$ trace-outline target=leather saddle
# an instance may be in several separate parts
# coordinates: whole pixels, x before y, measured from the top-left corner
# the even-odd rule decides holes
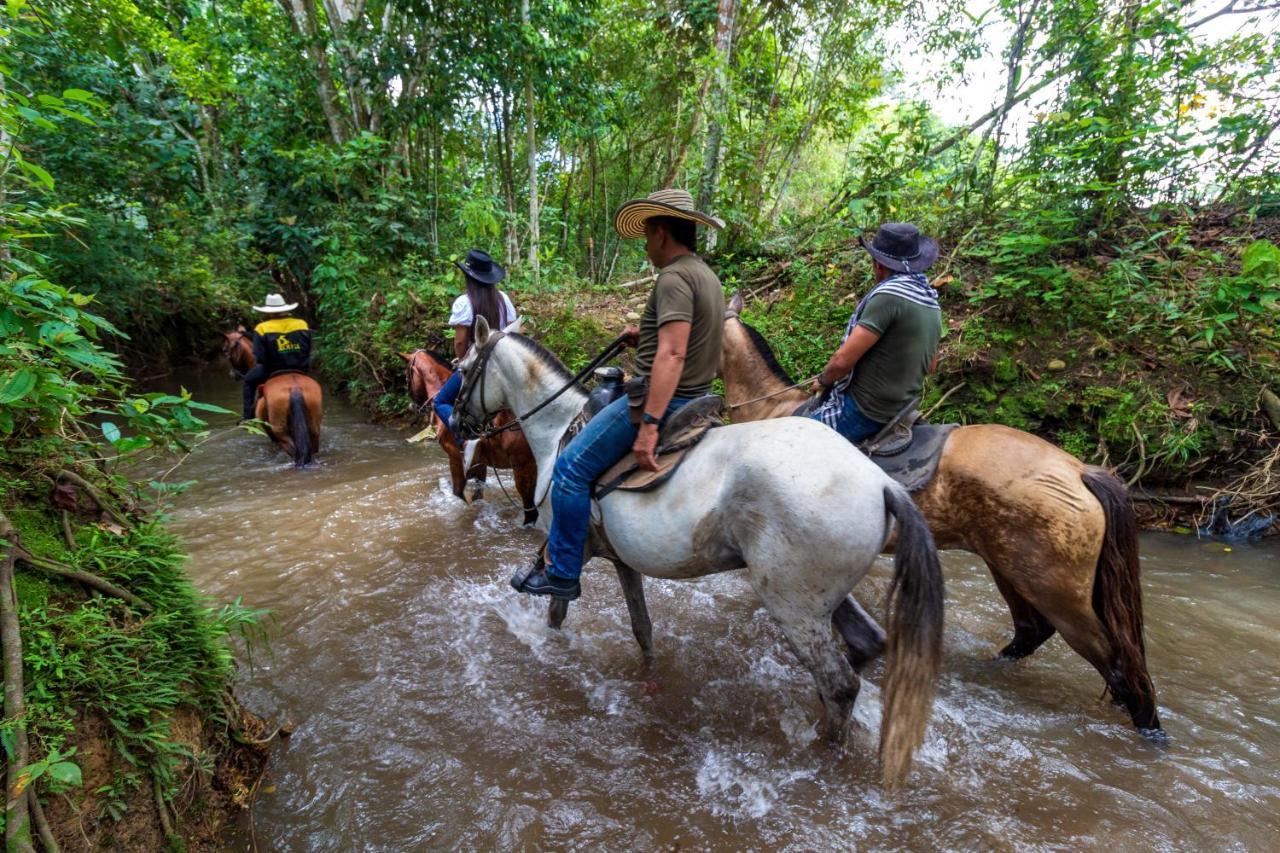
[[[598,500],[615,491],[650,491],[658,488],[670,479],[686,458],[688,451],[699,443],[711,429],[724,424],[724,399],[717,395],[705,395],[692,400],[671,415],[660,429],[655,457],[658,464],[657,472],[639,468],[634,453],[629,453],[597,479],[592,495]]]
[[[935,475],[947,437],[957,424],[930,424],[922,422],[919,408],[920,398],[913,398],[875,435],[855,445],[887,474],[910,492],[916,492],[928,485]],[[818,407],[824,399],[816,395],[792,413],[797,416],[806,416]]]

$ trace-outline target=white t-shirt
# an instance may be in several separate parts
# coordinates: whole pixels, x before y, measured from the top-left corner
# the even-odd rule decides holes
[[[474,312],[469,297],[464,293],[455,300],[448,323],[449,326],[465,326],[470,328],[474,319]],[[502,327],[508,325],[517,319],[516,309],[510,299],[504,291],[499,291],[500,298],[503,308],[500,319]]]

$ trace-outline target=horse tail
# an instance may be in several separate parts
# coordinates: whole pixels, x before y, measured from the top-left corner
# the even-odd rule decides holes
[[[290,390],[289,413],[290,428],[295,449],[294,454],[295,467],[302,467],[311,462],[313,457],[311,443],[307,409],[303,393],[300,388],[294,388]]]
[[[880,747],[880,764],[884,783],[891,787],[904,777],[910,766],[914,750],[923,742],[941,664],[944,599],[943,579],[936,545],[923,517],[906,491],[895,483],[884,488],[886,508],[896,521],[898,528],[893,579],[889,591],[887,609],[887,645]]]
[[[1107,681],[1115,699],[1125,705],[1136,727],[1142,730],[1160,730],[1154,690],[1145,661],[1144,628],[1136,520],[1126,487],[1116,476],[1101,468],[1091,467],[1082,476],[1083,483],[1101,504],[1105,518],[1105,532],[1097,564],[1091,602],[1111,645],[1113,670]]]

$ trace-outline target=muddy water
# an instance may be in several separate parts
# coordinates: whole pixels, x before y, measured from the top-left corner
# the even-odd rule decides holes
[[[1276,849],[1280,838],[1280,547],[1233,546],[1155,535],[1142,541],[1150,655],[1171,747],[1158,750],[1136,736],[1120,713],[1100,699],[1101,679],[1058,638],[1016,666],[989,660],[1011,631],[1006,612],[981,561],[960,552],[944,555],[948,600],[945,671],[932,725],[908,789],[890,798],[875,785],[880,668],[871,669],[854,713],[859,725],[842,754],[815,743],[816,700],[812,684],[743,580],[730,573],[696,582],[647,582],[659,659],[651,671],[641,667],[614,576],[606,564],[592,563],[562,634],[543,628],[544,607],[511,592],[505,580],[539,540],[492,482],[485,501],[464,507],[449,492],[442,454],[404,443],[405,434],[372,425],[330,397],[319,466],[295,472],[260,439],[235,433],[207,444],[174,475],[200,482],[177,500],[175,526],[191,550],[190,571],[205,592],[274,610],[273,654],[244,675],[241,693],[255,710],[295,720],[298,732],[275,756],[255,813],[258,848],[285,850],[564,848],[813,849],[817,848]],[[218,374],[184,378],[201,398],[234,407],[239,387]],[[858,594],[868,606],[882,600],[889,564],[883,560]]]

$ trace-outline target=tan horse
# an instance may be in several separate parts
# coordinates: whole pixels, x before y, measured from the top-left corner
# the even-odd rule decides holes
[[[946,439],[936,477],[912,497],[924,514],[939,548],[957,548],[976,553],[986,562],[1013,618],[1015,636],[999,655],[1010,660],[1028,656],[1056,632],[1101,673],[1114,699],[1127,708],[1136,728],[1157,740],[1162,736],[1153,686],[1146,667],[1136,523],[1124,484],[1104,469],[1087,465],[1036,436],[1000,425],[987,424],[957,427]],[[743,298],[736,293],[725,312],[722,376],[735,423],[787,416],[810,397],[806,389],[789,389],[793,384],[760,334],[740,320]]]
[[[236,329],[230,332],[224,332],[224,342],[222,348],[222,354],[227,358],[235,378],[241,378],[257,364],[253,353],[252,334],[242,325],[238,325]]]
[[[453,492],[458,498],[463,498],[468,473],[483,483],[486,467],[513,470],[514,483],[523,505],[525,526],[535,524],[538,517],[535,496],[537,477],[536,463],[523,432],[516,428],[479,441],[473,455],[471,469],[464,471],[463,447],[433,409],[432,419],[437,431],[437,439],[449,461]],[[410,398],[418,408],[424,407],[439,391],[452,374],[450,363],[441,356],[426,350],[399,354],[406,362],[406,380]],[[513,413],[506,411],[497,416],[494,425],[500,427],[515,419]]]
[[[320,432],[322,417],[322,392],[318,383],[306,374],[289,372],[274,375],[260,386],[254,417],[269,424],[269,435],[285,453],[293,457],[296,468],[311,463],[320,446]]]

